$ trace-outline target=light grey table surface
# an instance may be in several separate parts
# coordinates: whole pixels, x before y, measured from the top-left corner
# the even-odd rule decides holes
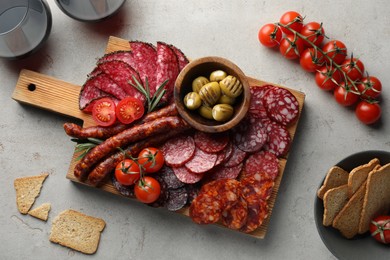
[[[313,209],[316,191],[328,168],[350,154],[366,150],[390,150],[389,90],[390,74],[390,26],[389,5],[387,0],[365,1],[361,0],[329,1],[283,1],[279,0],[213,1],[174,1],[128,0],[118,14],[109,20],[95,24],[86,24],[73,20],[62,13],[52,0],[48,0],[53,16],[53,27],[49,40],[40,51],[27,59],[16,61],[0,60],[0,184],[0,259],[314,259],[335,259],[320,239],[315,225]],[[225,57],[233,61],[249,76],[286,86],[304,92],[306,96],[304,108],[265,239],[261,240],[216,226],[198,226],[188,218],[162,209],[156,209],[95,189],[73,183],[65,178],[74,149],[74,145],[63,131],[62,123],[75,120],[28,106],[22,106],[11,98],[20,70],[26,68],[76,84],[83,84],[87,75],[93,68],[97,57],[102,55],[110,35],[132,40],[139,40],[151,42],[162,41],[176,45],[189,57],[194,58],[212,55]],[[378,77],[383,82],[382,121],[377,127],[366,127],[356,119],[353,111],[337,105],[330,94],[320,90],[315,84],[313,75],[302,70],[298,63],[284,59],[279,53],[262,47],[257,40],[257,32],[262,25],[278,21],[280,16],[287,10],[296,10],[306,17],[306,21],[323,21],[327,36],[343,41],[354,55],[362,60],[370,74]],[[48,238],[52,220],[58,213],[69,208],[104,219],[107,225],[102,235],[97,253],[91,257],[50,242]],[[17,212],[13,180],[18,177],[38,174],[45,171],[50,173],[35,204],[49,202],[53,205],[47,223]]]

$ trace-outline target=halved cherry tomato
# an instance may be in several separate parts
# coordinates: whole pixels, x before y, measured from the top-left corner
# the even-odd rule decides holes
[[[325,63],[322,53],[318,51],[313,48],[306,48],[302,53],[300,59],[300,64],[303,69],[309,72],[314,72],[321,68]]]
[[[135,195],[138,200],[144,203],[151,203],[155,201],[159,198],[161,191],[161,187],[158,181],[150,176],[147,176],[142,179],[138,181],[134,188]]]
[[[139,100],[135,98],[131,97],[126,97],[119,102],[116,108],[116,113],[118,120],[124,124],[129,124],[134,121],[142,117],[144,113],[144,107],[143,103]]]
[[[282,33],[281,28],[274,24],[267,24],[262,27],[261,28],[258,33],[258,38],[261,44],[267,47],[271,48],[275,46],[279,45],[282,37]]]
[[[281,16],[280,20],[280,24],[287,26],[288,26],[293,30],[299,33],[301,30],[303,26],[303,19],[301,15],[298,12],[294,11],[288,11]],[[286,34],[289,35],[293,35],[294,33],[287,29],[283,27],[281,27],[282,31]]]
[[[332,60],[333,62],[337,64],[341,64],[345,59],[347,55],[347,49],[345,45],[345,44],[340,41],[336,40],[332,40],[325,44],[322,49]],[[330,64],[330,61],[327,59],[328,64]]]
[[[300,56],[304,49],[304,47],[303,40],[293,35],[286,35],[281,41],[279,48],[280,53],[286,58],[289,59],[296,59]]]
[[[355,110],[355,113],[358,119],[365,124],[372,124],[378,121],[381,115],[381,108],[378,103],[372,103],[362,100],[357,106]]]
[[[340,72],[335,68],[330,66],[324,66],[316,72],[315,79],[317,85],[322,89],[327,91],[335,89],[341,81],[342,79]]]
[[[116,117],[115,104],[113,100],[107,97],[106,97],[96,100],[95,102],[92,109],[92,116],[97,125],[104,126],[109,126],[115,123],[116,119]]]
[[[130,159],[124,159],[124,160],[117,164],[116,168],[115,169],[115,176],[119,183],[123,185],[132,185],[138,181],[140,177],[140,169],[137,163],[134,161]]]
[[[152,147],[148,147],[150,148],[145,148],[139,153],[138,158],[138,162],[140,166],[142,166],[143,170],[147,173],[154,173],[158,171],[163,167],[164,163],[164,157],[162,153],[159,149]]]
[[[342,70],[344,71],[351,81],[355,81],[360,79],[363,77],[364,69],[364,65],[359,59],[353,58],[347,58],[349,59],[345,59],[343,63],[341,65]]]
[[[357,86],[360,93],[362,93],[362,96],[366,98],[374,99],[378,97],[380,94],[382,89],[382,85],[380,80],[377,78],[373,76],[369,76],[362,79],[361,80],[361,84],[358,84]]]
[[[321,24],[317,22],[310,22],[306,24],[305,24],[302,29],[300,33],[309,41],[316,45],[316,46],[320,46],[323,41],[325,36],[325,32]],[[311,47],[313,46],[311,45],[305,41],[304,41],[306,46]]]
[[[370,226],[370,230],[371,236],[379,242],[385,244],[390,244],[390,216],[378,216],[371,221]]]
[[[349,84],[346,85],[343,81],[341,84],[334,89],[334,97],[335,99],[340,105],[345,106],[350,106],[354,104],[358,101],[359,96],[356,94],[352,92],[352,86]]]

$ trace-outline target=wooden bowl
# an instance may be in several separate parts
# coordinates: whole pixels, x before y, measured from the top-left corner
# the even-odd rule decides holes
[[[239,67],[230,61],[219,57],[202,57],[204,58],[197,59],[189,63],[180,73],[175,81],[174,94],[174,98],[179,114],[193,127],[198,130],[211,133],[222,132],[228,130],[238,124],[245,116],[248,110],[250,102],[250,87],[246,77]],[[238,97],[234,106],[234,114],[230,120],[225,122],[220,122],[202,117],[196,110],[194,111],[187,109],[184,105],[183,101],[186,94],[192,91],[192,81],[199,76],[205,76],[207,79],[211,73],[216,70],[223,70],[229,75],[235,76],[243,85],[243,93]]]

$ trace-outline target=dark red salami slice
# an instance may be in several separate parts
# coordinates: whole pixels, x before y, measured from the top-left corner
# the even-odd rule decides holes
[[[98,60],[97,64],[109,61],[116,61],[114,60],[122,61],[130,65],[131,66],[133,66],[134,62],[132,60],[132,56],[131,51],[115,51],[106,54]]]
[[[173,168],[172,168],[174,173],[179,180],[184,183],[189,184],[193,184],[198,182],[202,179],[203,175],[204,174],[195,174],[191,172],[184,166],[183,167]]]
[[[101,72],[100,73],[95,75],[94,78],[95,79],[92,84],[97,88],[104,92],[109,94],[120,100],[126,97],[127,95],[125,91],[114,81],[106,74]]]
[[[247,233],[249,233],[255,230],[260,226],[262,225],[263,221],[267,218],[268,214],[268,205],[266,201],[259,199],[258,200],[248,201],[247,202],[247,207],[248,211],[247,220],[245,224],[240,228],[240,231]]]
[[[185,186],[187,190],[188,195],[188,199],[187,203],[191,204],[193,200],[198,196],[200,189],[200,185],[197,185],[200,183],[195,183],[197,184],[188,184]]]
[[[237,147],[243,151],[250,153],[256,152],[260,150],[266,142],[268,137],[267,131],[261,122],[250,122],[249,120],[245,120],[240,123],[234,130],[234,141]]]
[[[268,179],[275,180],[279,173],[279,163],[277,157],[272,153],[265,151],[261,151],[259,152],[254,154],[248,157],[248,159],[246,160],[244,168],[245,172],[245,176],[251,176],[256,174],[260,172],[262,179]]]
[[[162,102],[170,102],[173,98],[173,94],[174,84],[177,77],[179,73],[179,66],[178,59],[175,53],[172,48],[168,44],[161,42],[157,42],[157,50],[156,73],[156,89],[166,80],[168,79],[168,83],[164,87],[166,92],[162,99]]]
[[[242,199],[239,199],[229,209],[225,209],[222,213],[222,217],[221,217],[223,225],[231,229],[237,230],[239,229],[246,223],[248,214],[248,210],[246,201]]]
[[[220,200],[216,199],[216,197],[208,193],[201,193],[193,200],[189,209],[189,215],[194,222],[198,224],[210,224],[218,222],[221,216],[222,210],[222,204]]]
[[[221,151],[228,145],[229,141],[229,137],[227,133],[228,132],[216,133],[207,133],[199,131],[197,131],[194,136],[195,144],[198,148],[207,153],[217,153]]]
[[[169,211],[175,211],[179,210],[184,207],[187,203],[188,198],[188,194],[186,188],[184,187],[176,189],[170,189],[169,192],[169,199],[167,200],[166,207]]]
[[[243,166],[243,164],[242,163],[232,167],[226,167],[225,165],[221,165],[218,167],[213,168],[213,169],[208,177],[214,180],[223,179],[236,179],[240,174],[242,170]]]
[[[202,174],[212,169],[214,166],[217,159],[217,154],[214,154],[206,153],[200,149],[195,149],[195,153],[193,157],[189,161],[185,163],[185,167],[190,171],[193,173],[198,174]]]
[[[268,134],[268,140],[264,146],[264,150],[274,153],[277,157],[281,157],[285,156],[288,152],[290,147],[291,142],[291,138],[289,133],[286,127],[275,122],[271,122],[267,124],[266,130]]]
[[[264,200],[268,200],[270,198],[275,183],[274,180],[268,179],[258,179],[260,174],[259,173],[255,174],[256,175],[244,177],[241,181],[241,191],[243,198],[249,201],[250,201],[257,198]]]
[[[273,88],[264,95],[263,100],[264,107],[266,108],[269,117],[273,120],[283,125],[287,125],[293,122],[297,119],[299,112],[299,104],[296,98],[289,90],[282,88]]]
[[[159,197],[155,202],[147,204],[148,205],[152,207],[156,207],[156,208],[160,207],[164,207],[167,205],[169,198],[170,193],[169,192],[167,185],[163,179],[158,175],[154,175],[153,178],[154,178],[159,182],[161,191]]]
[[[225,162],[224,166],[229,167],[233,167],[238,165],[243,162],[247,154],[247,153],[241,150],[237,147],[234,145],[233,144],[232,154],[228,160],[228,161]]]
[[[275,86],[269,85],[266,85],[262,86],[251,86],[250,90],[251,94],[250,104],[249,109],[249,111],[253,111],[255,114],[255,111],[264,107],[263,104],[263,99],[264,95],[271,89],[276,87]]]
[[[182,166],[191,159],[192,159],[195,153],[195,144],[194,140],[192,136],[185,136],[183,135],[176,138],[173,138],[166,142],[161,148],[166,164],[173,167],[178,167]]]
[[[159,174],[164,181],[167,185],[168,189],[175,189],[183,187],[185,184],[178,179],[171,168],[165,165],[161,168],[163,169],[160,169]]]
[[[114,173],[113,175],[112,173],[112,179],[111,177],[112,183],[113,185],[120,194],[126,197],[134,198],[135,196],[134,190],[134,186],[126,186],[119,183],[115,177]]]
[[[214,167],[218,166],[230,159],[230,155],[231,156],[233,152],[233,148],[231,143],[229,142],[227,146],[221,151],[217,153],[217,159]]]
[[[175,53],[178,59],[179,65],[179,71],[181,71],[189,62],[188,58],[185,55],[181,50],[176,47],[172,45],[171,46],[171,47]]]

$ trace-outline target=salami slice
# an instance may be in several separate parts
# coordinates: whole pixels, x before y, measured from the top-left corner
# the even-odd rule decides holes
[[[179,210],[184,207],[187,203],[188,198],[188,194],[186,188],[184,187],[180,187],[182,188],[174,189],[170,189],[169,192],[169,199],[167,200],[166,207],[169,211],[175,211]]]
[[[176,47],[172,45],[171,46],[171,47],[175,53],[178,59],[179,65],[179,71],[181,71],[189,62],[188,58],[185,55],[181,50]]]
[[[259,199],[251,201],[247,201],[247,207],[248,211],[247,220],[245,224],[240,228],[240,231],[247,233],[249,233],[255,230],[260,226],[262,225],[263,221],[267,218],[268,214],[268,205],[266,201]]]
[[[118,192],[123,196],[133,198],[135,197],[134,188],[133,186],[126,186],[119,183],[115,177],[114,173],[113,175],[112,173],[112,179],[111,177],[112,183],[113,185]]]
[[[269,123],[266,128],[268,135],[268,140],[264,146],[264,150],[274,153],[277,157],[281,157],[285,156],[288,152],[290,147],[291,141],[290,133],[288,131],[285,126],[279,124],[275,122],[269,122]]]
[[[134,62],[132,60],[132,56],[131,51],[124,51],[120,50],[122,51],[116,51],[105,54],[104,56],[99,59],[98,58],[97,64],[109,61],[116,61],[114,60],[122,61],[130,65],[131,66],[133,66]]]
[[[239,199],[229,209],[225,209],[222,213],[222,217],[221,217],[223,225],[231,229],[237,230],[239,229],[246,223],[248,214],[248,210],[246,201],[242,199]]]
[[[207,193],[211,194],[216,197],[216,199],[220,200],[222,204],[222,208],[225,209],[229,208],[240,198],[241,190],[241,186],[240,182],[234,179],[217,179],[219,180],[214,180],[202,186],[201,190],[199,191],[202,193]]]
[[[182,167],[172,168],[174,173],[179,180],[184,183],[189,184],[193,184],[198,182],[202,179],[203,175],[204,174],[195,174],[191,172],[184,166]]]
[[[217,159],[217,154],[214,154],[206,153],[200,149],[195,149],[195,153],[191,160],[185,163],[185,167],[191,172],[195,174],[202,174],[212,169],[214,166]]]
[[[241,150],[235,145],[233,145],[232,154],[229,159],[225,162],[224,166],[229,167],[233,167],[238,165],[243,162],[247,154],[247,153]]]
[[[200,193],[193,201],[189,209],[189,215],[194,222],[198,224],[210,224],[218,222],[221,216],[222,210],[222,204],[220,200],[216,199],[216,197],[208,193]]]
[[[299,104],[296,98],[289,90],[282,88],[273,88],[265,94],[263,98],[263,104],[267,111],[269,117],[273,120],[283,125],[287,125],[293,122],[297,119],[299,112]]]
[[[169,198],[170,193],[169,192],[167,185],[163,179],[158,175],[154,175],[153,178],[154,178],[159,182],[161,191],[159,197],[155,202],[147,204],[148,205],[152,207],[164,207],[167,205]]]
[[[217,153],[217,159],[214,167],[218,166],[230,159],[231,154],[232,156],[233,151],[232,144],[229,142],[227,146],[221,151]]]
[[[256,199],[268,200],[270,197],[275,183],[274,180],[268,179],[264,179],[258,180],[257,176],[256,175],[254,176],[248,176],[242,179],[241,182],[241,191],[242,195],[245,200],[250,201]]]
[[[159,174],[166,184],[168,189],[177,189],[183,187],[185,184],[178,179],[171,168],[165,165],[160,169]]]
[[[271,89],[276,87],[275,86],[269,85],[266,85],[262,86],[251,86],[250,90],[251,94],[250,104],[249,109],[249,111],[254,111],[252,112],[256,113],[256,110],[261,109],[264,107],[263,104],[263,99],[264,95]]]
[[[200,188],[197,182],[196,184],[188,184],[185,186],[187,190],[188,195],[188,199],[187,203],[191,204],[193,200],[198,196],[200,189]]]
[[[216,133],[215,134],[198,131],[197,131],[194,136],[195,144],[198,148],[207,153],[217,153],[221,151],[228,145],[229,141],[229,137],[227,133],[228,132]]]
[[[251,122],[247,120],[241,122],[234,130],[234,141],[238,148],[246,152],[251,153],[259,151],[267,141],[268,135],[265,128],[261,122]]]
[[[209,178],[213,180],[224,179],[236,179],[240,174],[243,168],[243,164],[242,163],[232,167],[226,167],[225,165],[221,165],[218,167],[213,168],[212,172],[209,174]]]
[[[260,152],[253,154],[249,156],[245,163],[244,169],[245,171],[245,176],[251,176],[257,174],[255,173],[260,173],[263,180],[264,179],[268,179],[275,180],[279,173],[279,163],[277,157],[272,153],[265,151],[260,151]]]
[[[173,138],[166,142],[161,148],[166,164],[173,167],[181,167],[193,157],[195,153],[195,144],[194,140],[192,136],[185,136],[183,135],[176,138]]]
[[[161,42],[157,42],[157,50],[156,73],[156,90],[166,79],[168,82],[164,87],[166,92],[162,99],[162,102],[170,102],[173,98],[173,94],[174,84],[177,77],[179,73],[179,66],[178,59],[175,53],[172,48],[168,44]]]
[[[127,95],[125,91],[114,81],[106,74],[101,72],[94,76],[94,80],[90,83],[94,86],[102,91],[111,95],[120,100],[126,97]]]

